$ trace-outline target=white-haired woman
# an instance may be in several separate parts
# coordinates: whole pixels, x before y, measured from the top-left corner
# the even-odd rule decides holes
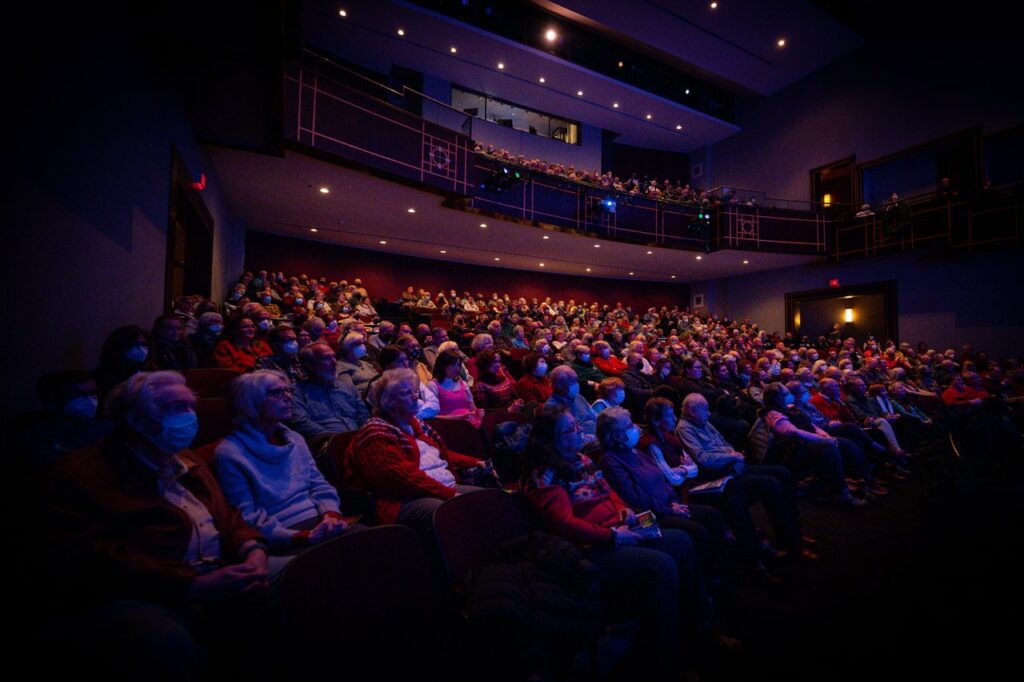
[[[400,523],[429,533],[433,512],[443,501],[475,488],[458,485],[454,469],[481,466],[481,460],[450,451],[435,431],[417,419],[419,396],[419,382],[415,372],[404,368],[386,370],[374,384],[375,416],[360,428],[344,456],[345,482],[376,494],[378,520],[382,523]]]
[[[292,391],[288,378],[279,371],[261,370],[237,378],[228,386],[228,397],[236,429],[219,444],[215,451],[212,466],[228,501],[238,509],[248,523],[260,531],[269,540],[272,552],[283,554],[326,540],[343,532],[347,527],[341,516],[337,491],[324,478],[317,468],[303,437],[283,424],[292,417]]]
[[[368,352],[365,336],[361,333],[352,331],[346,334],[338,346],[339,354],[337,365],[337,374],[349,376],[361,398],[365,395],[368,385],[377,378],[378,372],[371,363],[366,360]]]

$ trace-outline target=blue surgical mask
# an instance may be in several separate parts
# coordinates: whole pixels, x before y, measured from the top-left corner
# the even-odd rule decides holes
[[[610,397],[612,401],[616,406],[623,403],[625,399],[625,390],[619,389],[613,392]]]
[[[574,399],[579,393],[579,384],[573,384],[568,387],[568,397]]]
[[[583,363],[589,363],[590,361],[590,355],[588,354],[584,354],[580,355],[580,361]]]
[[[626,442],[628,447],[632,448],[636,446],[639,441],[640,437],[640,429],[634,424],[626,433]]]
[[[209,331],[215,334],[220,334],[223,329],[223,326],[219,324],[213,324],[208,327]]]
[[[540,377],[544,376],[547,372],[547,365],[544,363],[538,363],[535,368],[533,372],[534,376]]]
[[[367,354],[367,350],[364,344],[360,344],[353,349],[353,354],[357,359],[365,357]]]
[[[282,343],[282,353],[285,355],[296,355],[299,351],[299,346],[297,340],[290,340]]]
[[[263,304],[268,305],[272,302],[272,297],[270,296],[263,296],[262,299]]]
[[[188,447],[194,439],[198,431],[198,418],[194,412],[188,411],[166,417],[161,422],[161,432],[156,436],[151,436],[143,431],[143,435],[162,451],[169,454],[176,453]]]
[[[294,299],[296,305],[303,305],[304,301],[303,297],[298,297]]]
[[[148,347],[144,345],[134,345],[125,352],[124,356],[126,360],[136,363],[143,363],[147,359],[148,353]]]
[[[273,326],[271,320],[267,319],[261,319],[258,324],[258,328],[263,331],[269,330]]]
[[[98,397],[94,395],[86,395],[73,398],[64,404],[63,412],[65,416],[72,418],[79,418],[90,419],[94,418],[98,408]]]

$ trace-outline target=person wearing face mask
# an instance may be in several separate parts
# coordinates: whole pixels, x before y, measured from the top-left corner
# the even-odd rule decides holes
[[[654,376],[643,371],[644,356],[637,352],[630,352],[626,358],[627,369],[619,376],[625,384],[628,398],[640,405],[647,400],[654,396],[659,387]]]
[[[605,409],[624,404],[626,397],[626,387],[624,382],[619,377],[607,377],[598,385],[598,397],[591,406],[592,410],[598,415]]]
[[[367,346],[364,334],[356,332],[348,332],[339,346],[339,354],[337,366],[337,374],[349,376],[361,398],[365,396],[367,386],[378,376],[379,372],[367,359]]]
[[[547,360],[537,353],[532,353],[525,356],[522,361],[523,375],[516,383],[515,390],[517,397],[526,404],[533,403],[540,405],[544,404],[551,397],[552,391],[551,381],[547,375],[548,371],[548,365]]]
[[[30,469],[40,472],[48,469],[64,456],[90,446],[109,435],[114,425],[109,420],[96,417],[99,403],[97,384],[90,373],[78,370],[60,370],[44,374],[36,383],[37,395],[47,411],[36,414],[18,430],[19,451],[28,455]]]
[[[138,372],[155,368],[151,355],[148,334],[138,326],[132,325],[116,329],[107,337],[101,350],[98,366],[94,373],[100,392],[100,406],[104,405],[106,395],[115,386]]]
[[[227,639],[226,629],[260,633],[270,626],[244,607],[253,600],[265,602],[269,576],[279,565],[269,564],[264,538],[229,505],[208,466],[188,448],[197,431],[196,399],[178,372],[141,372],[116,387],[110,398],[116,430],[105,441],[64,460],[47,478],[47,547],[51,550],[50,585],[67,611],[65,626],[76,651],[85,652],[75,666],[102,667],[109,676],[132,678],[145,677],[156,671],[180,680],[201,677],[204,658],[202,643],[217,644],[217,638]],[[216,604],[220,627],[204,622]],[[131,648],[131,652],[110,652],[110,644]],[[256,652],[239,651],[239,665]]]
[[[550,375],[552,393],[545,405],[560,405],[570,412],[582,430],[584,442],[596,441],[596,427],[597,415],[591,408],[587,401],[580,393],[580,387],[578,377],[571,367],[563,364],[551,370]]]
[[[592,399],[596,398],[596,387],[605,379],[605,375],[592,363],[591,347],[581,343],[573,349],[574,360],[571,367],[579,379],[581,390],[585,398]]]
[[[610,408],[603,411],[598,419],[597,433],[601,447],[597,462],[607,481],[629,507],[635,511],[653,511],[661,527],[681,530],[687,533],[696,547],[704,569],[714,575],[720,575],[723,569],[731,533],[721,512],[710,506],[684,504],[681,494],[666,481],[659,466],[649,454],[638,449],[643,430],[632,421],[628,411],[622,408]],[[665,400],[670,409],[672,404]]]
[[[279,325],[272,329],[268,337],[268,342],[273,352],[269,355],[258,358],[255,367],[259,370],[268,370],[280,372],[287,376],[292,383],[305,380],[307,378],[304,370],[298,360],[299,346],[295,330],[291,326]]]
[[[195,333],[188,337],[188,341],[195,354],[198,367],[213,367],[213,355],[214,349],[220,340],[224,326],[222,316],[216,312],[205,312],[198,317],[198,327]]]
[[[370,357],[376,359],[382,349],[388,345],[393,341],[395,334],[395,327],[394,323],[387,320],[382,320],[379,325],[377,333],[370,336],[367,341],[367,349]]]
[[[412,333],[402,334],[395,340],[395,345],[403,349],[409,361],[409,368],[416,372],[423,386],[433,378],[430,370],[425,363],[421,361],[422,352],[420,343]]]
[[[515,388],[515,381],[502,364],[501,356],[492,349],[484,349],[474,357],[473,361],[477,369],[477,377],[472,386],[473,399],[476,406],[487,411],[500,410],[519,411],[522,407],[524,402],[516,397]]]

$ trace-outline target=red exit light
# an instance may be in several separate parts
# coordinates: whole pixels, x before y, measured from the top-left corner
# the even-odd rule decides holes
[[[832,288],[837,288],[841,285],[838,278],[834,278],[829,280],[829,287]]]

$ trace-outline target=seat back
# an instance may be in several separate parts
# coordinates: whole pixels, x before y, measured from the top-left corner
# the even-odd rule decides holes
[[[479,430],[466,420],[462,419],[448,419],[434,418],[426,421],[441,437],[447,447],[455,452],[480,459],[486,458],[486,451]]]
[[[201,398],[197,400],[195,408],[199,426],[197,434],[192,444],[193,448],[216,442],[228,435],[235,429],[227,402],[222,396],[217,398]]]
[[[321,472],[328,481],[338,489],[344,484],[344,455],[357,432],[352,431],[335,434],[330,440],[324,454],[317,456],[317,465]]]
[[[434,530],[439,550],[450,581],[454,584],[460,584],[470,569],[492,561],[497,547],[502,543],[525,534],[528,530],[526,519],[513,495],[502,490],[488,489],[464,494],[444,502],[434,513]]]
[[[188,386],[196,393],[198,398],[223,398],[225,394],[225,389],[230,382],[239,376],[238,372],[230,369],[220,368],[200,368],[180,372],[185,378]]]
[[[311,548],[292,561],[281,576],[279,595],[284,633],[297,678],[305,677],[309,672],[333,671],[340,675],[341,671],[378,670],[384,679],[396,668],[404,669],[405,665],[428,665],[432,652],[441,650],[437,641],[443,611],[438,587],[430,578],[430,561],[421,538],[412,530],[403,526],[389,525],[349,533]]]

